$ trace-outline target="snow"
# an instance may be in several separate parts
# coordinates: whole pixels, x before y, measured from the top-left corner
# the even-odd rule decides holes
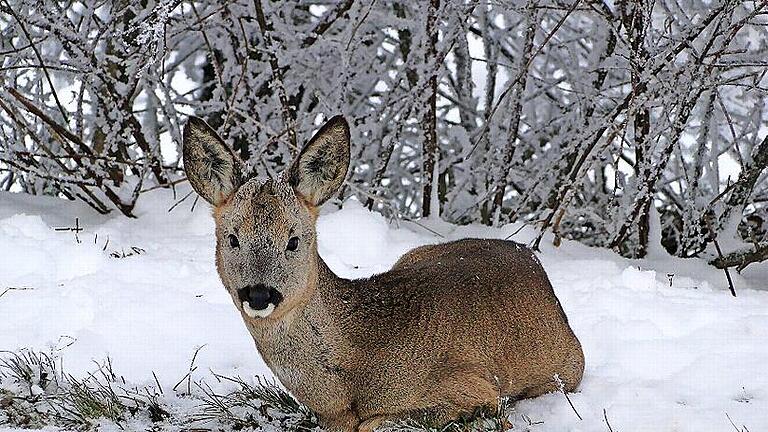
[[[25,347],[61,355],[67,372],[77,376],[95,369],[94,363],[110,356],[114,370],[134,385],[153,385],[153,371],[164,388],[171,388],[188,372],[192,355],[200,347],[193,379],[211,379],[210,372],[247,377],[257,374],[272,376],[258,355],[233,302],[221,286],[215,271],[213,221],[201,200],[191,213],[191,199],[169,212],[174,201],[169,191],[155,191],[139,201],[138,219],[97,215],[82,205],[55,199],[1,193],[0,201],[0,294],[0,350],[15,351]],[[583,420],[579,420],[563,394],[555,393],[517,403],[513,423],[517,429],[536,431],[606,431],[605,415],[614,431],[696,431],[733,429],[729,419],[754,431],[768,429],[768,375],[764,372],[768,354],[768,284],[764,267],[734,278],[738,295],[735,299],[727,291],[723,273],[698,260],[684,260],[654,253],[649,260],[624,260],[611,252],[566,241],[557,249],[545,240],[540,257],[586,354],[586,370],[581,387],[569,397]],[[434,220],[393,224],[351,200],[340,210],[326,208],[318,221],[320,253],[331,268],[344,277],[360,277],[387,270],[403,253],[415,246],[466,237],[506,237],[521,229],[517,224],[498,229],[479,226],[458,227]],[[537,233],[524,227],[512,239],[526,243]],[[192,409],[186,401],[176,399],[177,409]],[[75,226],[75,217],[82,232],[54,230]],[[187,193],[179,188],[178,197]]]

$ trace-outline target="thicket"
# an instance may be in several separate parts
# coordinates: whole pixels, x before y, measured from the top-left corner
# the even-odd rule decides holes
[[[768,162],[768,9],[766,1],[700,0],[393,1],[389,0],[291,1],[245,0],[184,2],[179,0],[104,1],[0,0],[0,185],[2,189],[81,200],[103,214],[114,210],[132,217],[135,204],[147,191],[185,181],[179,155],[182,127],[188,114],[200,115],[212,124],[258,176],[276,177],[324,119],[341,112],[352,122],[352,169],[337,202],[353,195],[369,207],[394,218],[437,217],[456,223],[503,224],[518,221],[536,225],[542,232],[614,249],[627,256],[641,257],[660,242],[671,254],[685,257],[704,256],[720,267],[743,267],[768,258],[766,166]]]

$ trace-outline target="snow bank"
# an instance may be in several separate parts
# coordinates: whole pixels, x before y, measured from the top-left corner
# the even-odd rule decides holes
[[[209,370],[229,375],[271,375],[254,349],[253,343],[215,273],[213,223],[206,207],[200,202],[192,213],[189,201],[168,212],[173,202],[168,191],[160,191],[142,200],[140,220],[97,216],[76,203],[0,193],[0,294],[0,350],[14,351],[24,347],[61,354],[67,371],[76,375],[95,368],[93,362],[110,356],[115,370],[137,385],[151,384],[153,370],[165,388],[170,388],[187,373],[193,352],[202,346],[196,361],[195,380],[209,376]],[[645,261],[624,260],[610,252],[567,242],[555,250],[547,241],[540,256],[574,329],[584,346],[587,367],[581,390],[569,397],[584,420],[579,420],[562,394],[552,394],[517,404],[515,426],[535,431],[607,431],[603,409],[614,431],[696,431],[733,429],[727,417],[753,431],[768,429],[768,375],[763,369],[768,362],[768,294],[764,279],[735,277],[739,297],[733,299],[726,290],[723,274],[701,262],[661,256]],[[493,237],[528,242],[535,233],[512,225],[499,230],[480,226],[458,227],[436,221],[400,222],[398,227],[352,201],[339,211],[326,210],[318,222],[320,252],[331,268],[344,277],[361,277],[386,270],[406,251],[419,245],[466,237]],[[83,232],[54,231],[56,227],[74,226],[76,217]]]

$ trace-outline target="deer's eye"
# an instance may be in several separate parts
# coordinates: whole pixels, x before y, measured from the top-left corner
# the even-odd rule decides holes
[[[239,242],[238,238],[233,234],[229,234],[228,239],[229,243],[232,248],[239,248],[240,245]]]
[[[289,251],[296,251],[298,247],[299,242],[299,238],[295,236],[289,239],[286,249]]]

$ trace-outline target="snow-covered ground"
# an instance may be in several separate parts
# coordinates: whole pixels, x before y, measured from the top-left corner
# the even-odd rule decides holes
[[[213,222],[203,201],[190,213],[191,198],[168,213],[174,201],[169,191],[156,191],[140,200],[137,221],[117,216],[98,216],[79,203],[4,193],[0,194],[0,350],[34,349],[61,355],[66,371],[77,376],[95,368],[94,362],[110,356],[114,369],[135,385],[154,384],[153,371],[166,389],[175,385],[188,371],[193,353],[202,346],[196,359],[195,381],[210,378],[210,371],[234,376],[270,375],[215,272]],[[648,260],[628,261],[610,252],[565,241],[559,249],[546,242],[540,257],[586,354],[586,370],[580,390],[569,397],[584,420],[579,420],[561,393],[520,402],[515,409],[514,428],[535,431],[607,431],[604,409],[613,431],[733,431],[728,415],[739,429],[744,425],[752,432],[768,429],[768,270],[756,265],[734,278],[739,297],[729,296],[723,273],[697,260],[683,260],[657,254]],[[318,222],[320,252],[331,268],[344,277],[360,277],[387,270],[401,254],[418,245],[465,237],[507,237],[519,228],[458,227],[436,222],[391,224],[352,201],[339,211],[328,208]],[[524,227],[513,239],[528,243],[534,231]],[[77,234],[54,229],[74,226],[76,217],[83,230]]]

